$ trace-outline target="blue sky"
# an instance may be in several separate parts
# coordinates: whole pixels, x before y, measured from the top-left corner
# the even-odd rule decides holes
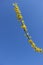
[[[20,24],[17,19],[16,17],[15,10],[14,12],[13,8],[12,4],[15,2],[17,2],[19,6],[25,21],[26,26],[27,24],[28,31],[32,37],[33,41],[35,42],[38,47],[43,48],[43,0],[0,0],[0,65],[43,65],[43,54],[34,52],[34,51],[29,44],[28,41],[24,35],[24,31],[20,28]]]

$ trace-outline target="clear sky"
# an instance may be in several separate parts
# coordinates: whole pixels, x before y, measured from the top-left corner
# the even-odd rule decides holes
[[[12,4],[15,2],[17,2],[19,6],[25,21],[26,26],[27,24],[28,31],[32,37],[33,41],[35,42],[38,47],[43,48],[43,0],[0,0],[0,65],[43,65],[43,54],[34,52],[34,51],[29,44],[28,41],[24,35],[24,33],[20,26],[20,24],[17,19],[16,17],[15,10],[14,12],[13,8]]]

